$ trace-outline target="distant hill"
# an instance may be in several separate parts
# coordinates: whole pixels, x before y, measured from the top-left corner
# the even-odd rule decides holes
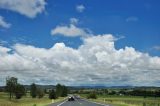
[[[160,87],[148,86],[68,86],[69,89],[72,90],[87,89],[106,89],[104,88],[109,89],[160,89]],[[43,89],[55,89],[55,85],[36,85],[39,87]],[[27,90],[31,89],[30,88],[30,85],[24,85]],[[0,90],[4,90],[5,86],[0,86]]]
[[[55,89],[55,85],[37,85],[38,88],[47,89]],[[27,90],[31,89],[30,88],[30,85],[24,85]]]

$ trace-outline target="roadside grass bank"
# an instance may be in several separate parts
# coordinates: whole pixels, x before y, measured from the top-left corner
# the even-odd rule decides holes
[[[92,101],[101,103],[106,104],[110,104],[112,106],[160,106],[160,98],[149,97],[145,98],[138,96],[107,96],[109,95],[105,96],[98,95],[97,97],[99,98],[95,99],[88,99]],[[82,96],[80,97],[87,98],[87,95],[80,95]]]
[[[38,99],[40,98],[31,98],[29,94],[27,94],[27,95],[22,97],[21,99],[17,100],[15,99],[9,100],[8,95],[7,93],[1,92],[0,93],[0,106],[46,106],[52,103],[53,101],[47,97],[49,96],[47,95],[46,95],[42,98]],[[64,98],[63,97],[59,97],[59,98],[54,100],[54,102],[58,102],[63,100]]]

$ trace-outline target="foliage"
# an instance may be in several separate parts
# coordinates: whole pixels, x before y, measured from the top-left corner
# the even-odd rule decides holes
[[[22,96],[25,95],[25,87],[23,85],[19,84],[17,84],[16,87],[15,93],[16,99],[21,99]]]
[[[88,94],[87,99],[97,99],[97,96],[95,92],[91,92],[93,93]]]
[[[43,89],[38,88],[37,90],[37,94],[38,98],[40,98],[44,97],[44,93]]]
[[[9,94],[9,97],[10,99],[13,98],[14,93],[16,88],[17,82],[18,79],[14,77],[7,77],[6,80],[6,90]]]
[[[57,84],[56,87],[56,93],[57,97],[60,97],[62,93],[62,85],[61,84]]]
[[[32,83],[30,87],[30,95],[33,97],[31,98],[36,98],[37,94],[37,87],[35,83]]]
[[[116,93],[116,91],[113,91],[109,92],[109,95],[115,95]]]
[[[49,99],[56,99],[57,97],[56,98],[56,94],[53,88],[49,93]]]
[[[160,97],[160,90],[156,90],[158,91],[155,91],[155,97]]]
[[[67,96],[68,90],[66,86],[65,85],[57,84],[56,87],[56,96],[59,97],[63,97]]]
[[[63,85],[62,88],[62,92],[61,97],[66,97],[68,93],[68,91],[67,87]]]

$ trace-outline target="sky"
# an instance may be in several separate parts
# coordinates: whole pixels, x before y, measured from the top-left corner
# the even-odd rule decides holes
[[[17,77],[20,83],[27,84],[35,83],[40,84],[53,84],[61,83],[67,85],[72,85],[76,86],[83,85],[94,85],[117,86],[160,86],[160,29],[160,0],[79,0],[0,0],[0,85],[5,85],[5,78],[9,76]]]

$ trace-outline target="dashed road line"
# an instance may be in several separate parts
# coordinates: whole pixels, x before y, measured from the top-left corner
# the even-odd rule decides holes
[[[91,101],[85,99],[81,99],[88,102],[93,103],[104,106],[111,106],[109,105],[100,103]]]
[[[66,102],[67,100],[57,105],[58,106],[60,106]]]
[[[78,99],[75,98],[75,99],[80,105],[83,104],[79,102]]]

